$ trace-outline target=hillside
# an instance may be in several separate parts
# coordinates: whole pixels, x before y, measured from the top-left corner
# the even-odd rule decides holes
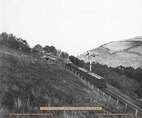
[[[86,83],[85,83],[76,76],[75,75],[54,63],[49,63],[48,61],[32,56],[29,52],[28,54],[0,45],[0,118],[10,118],[7,113],[26,113],[33,112],[40,113],[39,107],[42,106],[102,106],[105,111],[112,112],[124,112],[122,107],[116,107],[114,101],[108,102],[107,98],[104,97],[94,89],[93,89]],[[56,114],[53,118],[69,118],[73,117],[84,118],[88,117],[89,118],[94,118],[94,111],[90,112],[86,111],[78,111],[62,112],[52,111]],[[24,116],[21,118],[27,118]]]
[[[116,88],[123,93],[138,101],[142,98],[142,92],[141,94],[142,89],[141,76],[140,78],[141,74],[141,70],[139,68],[138,70],[132,69],[131,68],[126,70],[125,72],[121,73],[117,71],[117,67],[116,69],[111,67],[105,66],[107,65],[102,65],[98,63],[92,63],[92,69],[91,67],[92,72],[96,73],[96,74],[100,75],[106,79],[108,83]],[[89,63],[85,63],[81,60],[80,60],[77,58],[73,56],[70,56],[70,60],[76,65],[87,69],[88,71],[90,66],[90,64]],[[132,74],[130,77],[130,73]],[[132,77],[135,76],[135,78]]]
[[[90,54],[95,53],[100,53],[95,58],[91,58],[91,60],[110,67],[117,67],[121,65],[125,67],[129,67],[130,66],[135,68],[142,67],[142,37],[137,37],[130,39],[126,40],[116,41],[105,44],[97,48],[90,50],[89,51]],[[86,62],[88,62],[88,60],[86,56],[87,52],[86,52],[82,54],[78,57],[78,58],[85,61]]]

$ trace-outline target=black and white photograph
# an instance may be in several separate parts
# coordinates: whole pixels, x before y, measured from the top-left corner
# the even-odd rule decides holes
[[[142,0],[0,0],[0,118],[142,118]]]

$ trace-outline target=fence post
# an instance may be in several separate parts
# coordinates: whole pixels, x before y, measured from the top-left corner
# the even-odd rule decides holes
[[[99,92],[99,87],[97,91]]]
[[[116,103],[118,106],[119,100],[119,99],[117,99]]]
[[[136,109],[135,114],[136,118],[137,117],[138,109]]]
[[[103,97],[105,94],[105,92],[103,92]]]
[[[111,96],[109,96],[109,102],[111,100]]]
[[[125,111],[127,108],[127,104],[125,104]]]

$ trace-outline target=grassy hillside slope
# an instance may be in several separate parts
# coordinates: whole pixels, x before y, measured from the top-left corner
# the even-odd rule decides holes
[[[0,45],[0,118],[10,118],[7,113],[27,113],[31,112],[34,113],[38,113],[42,112],[38,109],[42,106],[102,106],[105,111],[112,112],[124,112],[122,107],[116,107],[115,103],[113,100],[109,102],[107,97],[101,97],[103,96],[94,89],[93,91],[90,86],[86,84],[76,76],[70,72],[55,64],[51,64],[44,60],[22,53],[10,50]],[[50,117],[59,118],[84,118],[88,117],[92,118],[94,117],[99,118],[98,116],[94,116],[94,111],[89,112],[87,111],[70,111],[62,112],[52,111],[55,115]],[[45,116],[37,116],[37,118],[45,118]],[[26,116],[22,116],[22,118],[26,118]],[[47,112],[49,111],[44,111]],[[51,116],[46,116],[49,117]]]

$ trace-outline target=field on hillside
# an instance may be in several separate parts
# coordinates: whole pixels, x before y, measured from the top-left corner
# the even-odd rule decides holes
[[[128,52],[135,53],[142,55],[142,45],[141,45],[137,47],[135,47],[133,48],[128,50]]]
[[[112,42],[107,45],[108,44],[104,45],[103,46],[103,47],[109,49],[109,53],[114,53],[125,50],[130,48],[139,46],[140,44],[140,42],[135,42],[127,41],[123,42],[125,41],[120,41],[118,42],[117,40],[116,42]]]

